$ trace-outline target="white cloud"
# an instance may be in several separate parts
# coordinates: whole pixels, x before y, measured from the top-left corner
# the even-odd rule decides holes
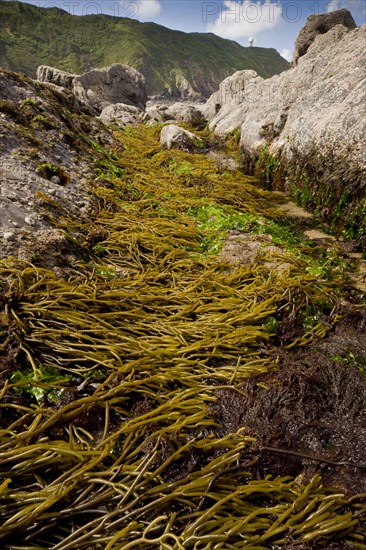
[[[162,8],[161,4],[160,4],[159,0],[137,0],[130,3],[136,6],[136,10],[135,17],[139,19],[146,19],[153,18],[161,12]]]
[[[255,36],[266,31],[272,30],[276,27],[283,21],[282,14],[282,6],[277,2],[271,2],[267,0],[262,1],[244,0],[239,1],[225,0],[222,4],[222,10],[214,22],[207,24],[206,32],[212,32],[224,38],[236,40]]]
[[[284,48],[280,53],[280,55],[288,61],[291,62],[292,60],[293,55],[291,51],[287,48]]]

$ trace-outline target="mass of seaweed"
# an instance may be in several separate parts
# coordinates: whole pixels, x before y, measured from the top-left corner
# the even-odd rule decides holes
[[[159,128],[139,128],[116,131],[122,150],[118,155],[96,149],[95,213],[87,219],[73,219],[54,205],[46,215],[77,242],[80,254],[63,276],[34,263],[11,259],[0,263],[0,331],[1,345],[0,368],[0,537],[2,548],[10,550],[125,549],[172,549],[365,548],[366,489],[324,484],[319,466],[365,472],[364,443],[346,460],[299,445],[278,449],[260,433],[259,420],[271,431],[268,397],[282,410],[281,387],[287,396],[302,374],[280,375],[287,366],[282,354],[306,351],[333,330],[340,318],[340,294],[348,283],[336,262],[330,278],[313,268],[325,252],[299,240],[296,253],[293,245],[272,248],[266,240],[256,261],[238,266],[216,255],[229,229],[261,230],[268,235],[286,234],[275,196],[254,186],[255,180],[237,172],[222,172],[205,155],[165,151],[158,143]],[[219,212],[226,213],[217,247],[206,248],[207,239],[215,239],[216,226],[202,222],[202,212],[209,211],[216,220]],[[365,411],[355,407],[360,437],[366,437]],[[359,395],[366,394],[364,372],[356,372]],[[273,418],[273,432],[287,430]],[[258,398],[264,405],[254,408]]]

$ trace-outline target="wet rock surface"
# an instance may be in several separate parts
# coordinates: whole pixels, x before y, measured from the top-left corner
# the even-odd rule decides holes
[[[89,217],[93,210],[93,201],[90,190],[95,177],[94,164],[98,157],[97,149],[103,142],[113,140],[102,124],[96,119],[84,115],[73,95],[65,93],[49,84],[40,84],[5,70],[0,73],[2,96],[0,107],[0,122],[2,130],[0,134],[1,157],[0,162],[0,230],[2,237],[1,258],[13,256],[29,260],[37,258],[41,265],[53,266],[64,263],[66,258],[73,255],[72,246],[61,229],[57,229],[50,219],[65,223],[69,215],[78,215],[80,219]]]

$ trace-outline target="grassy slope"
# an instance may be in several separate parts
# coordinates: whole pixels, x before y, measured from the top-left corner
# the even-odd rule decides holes
[[[104,15],[95,15],[76,17],[55,8],[45,9],[18,2],[5,2],[0,0],[0,65],[33,76],[38,65],[45,64],[69,71],[79,73],[97,66],[104,66],[117,62],[128,64],[142,71],[147,79],[149,93],[161,92],[166,88],[174,88],[177,76],[183,75],[195,88],[211,93],[225,77],[240,69],[255,69],[262,77],[269,77],[288,68],[288,64],[274,49],[256,48],[244,48],[235,42],[220,38],[212,34],[186,33],[171,30],[152,23],[142,23],[126,18],[116,18]]]

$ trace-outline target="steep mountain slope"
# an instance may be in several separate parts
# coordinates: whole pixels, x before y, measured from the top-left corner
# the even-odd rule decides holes
[[[240,69],[255,69],[262,77],[268,77],[286,70],[290,66],[275,49],[257,48],[244,48],[235,42],[223,39],[213,34],[187,33],[176,31],[151,23],[141,23],[135,20],[101,15],[75,16],[56,8],[41,8],[20,2],[0,0],[0,65],[34,77],[38,65],[45,64],[64,70],[77,73],[118,62],[127,64],[139,70],[145,75],[149,94],[156,94],[165,92],[186,94],[193,90],[208,97],[225,77]]]

